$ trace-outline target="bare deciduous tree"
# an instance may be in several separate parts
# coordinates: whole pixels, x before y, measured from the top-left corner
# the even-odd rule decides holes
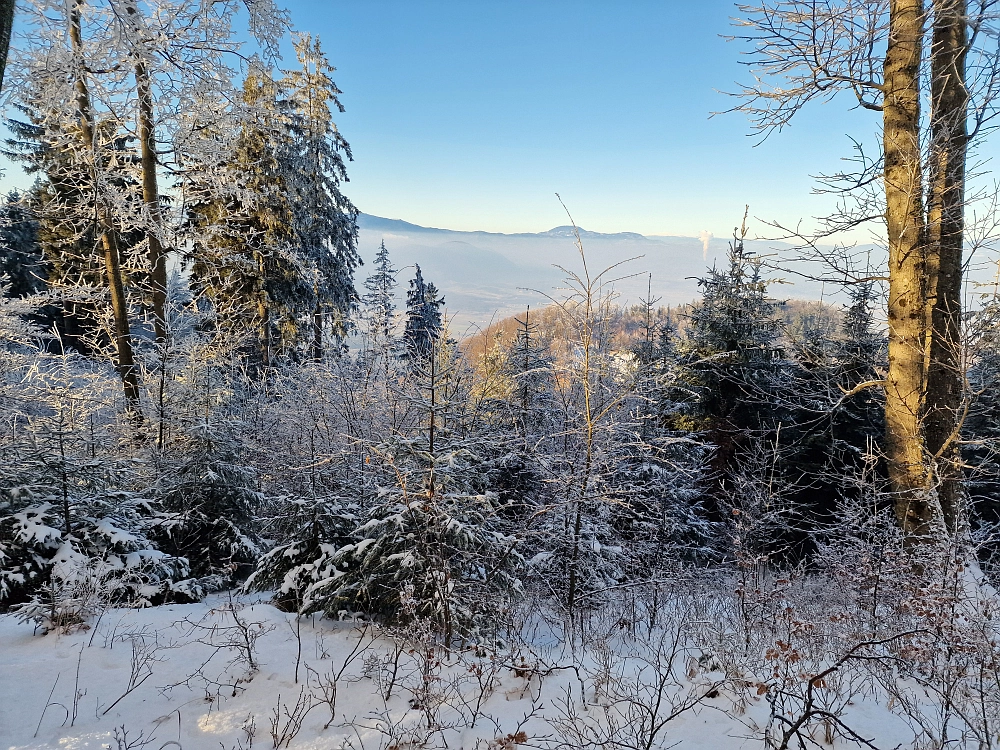
[[[857,174],[837,176],[858,203],[826,219],[821,237],[874,220],[883,222],[888,248],[888,368],[882,384],[886,393],[886,457],[898,520],[911,541],[938,539],[962,529],[961,467],[957,450],[964,395],[961,319],[968,149],[994,117],[1000,62],[995,42],[997,0],[811,0],[773,0],[752,5],[739,5],[741,34],[737,38],[754,45],[747,57],[756,82],[737,93],[744,100],[734,108],[749,115],[754,131],[766,135],[785,126],[810,101],[825,101],[847,91],[861,108],[881,112],[882,155],[874,160],[861,152]],[[922,113],[921,104],[929,99],[930,113]]]

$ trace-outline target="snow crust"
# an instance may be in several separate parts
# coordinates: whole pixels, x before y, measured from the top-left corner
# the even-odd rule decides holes
[[[10,615],[0,617],[0,749],[13,750],[180,747],[184,750],[250,748],[249,727],[256,726],[252,748],[273,748],[272,722],[279,731],[305,695],[312,703],[295,737],[281,747],[368,750],[424,746],[492,750],[573,747],[573,732],[589,725],[605,727],[623,696],[608,687],[609,674],[635,681],[638,696],[651,671],[641,648],[614,649],[602,641],[590,649],[571,648],[553,631],[538,630],[515,650],[473,648],[450,651],[404,647],[369,624],[306,618],[300,622],[301,658],[295,683],[298,646],[295,617],[257,600],[245,600],[232,607],[230,597],[217,595],[197,604],[108,611],[88,628],[67,634],[39,635]],[[687,667],[677,664],[674,692],[701,697],[693,707],[667,722],[653,746],[716,749],[761,748],[770,708],[765,698],[752,689],[736,692],[706,656],[687,656]],[[846,707],[849,726],[880,748],[908,747],[914,736],[899,718],[875,699]],[[234,615],[251,634],[255,664],[241,660],[240,629],[234,627]],[[324,685],[339,672],[334,717],[322,699]],[[834,748],[858,746],[839,736],[831,746],[819,739],[817,746]],[[386,687],[394,660],[399,667],[388,697]]]

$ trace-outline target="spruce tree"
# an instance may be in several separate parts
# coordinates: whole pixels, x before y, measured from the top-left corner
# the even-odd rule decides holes
[[[505,603],[520,593],[518,539],[503,532],[497,515],[496,496],[485,491],[481,456],[475,437],[465,434],[463,412],[468,399],[461,365],[448,344],[439,338],[425,359],[412,363],[411,377],[402,387],[419,420],[414,429],[369,448],[380,465],[380,483],[351,543],[334,550],[330,548],[311,570],[317,580],[306,592],[305,611],[359,610],[387,624],[406,624],[424,620],[446,644],[456,637],[488,635],[502,618]]]
[[[33,403],[47,406],[45,417],[21,413],[17,434],[0,445],[0,610],[15,606],[22,617],[36,621],[47,629],[81,622],[95,610],[110,604],[133,606],[159,602],[171,596],[177,584],[187,575],[187,561],[164,553],[149,539],[150,509],[147,500],[128,486],[136,468],[129,459],[102,450],[96,431],[109,429],[90,400],[76,399],[68,389],[58,388]],[[82,370],[69,376],[78,379],[85,377]],[[98,393],[101,383],[91,381]]]
[[[310,315],[314,308],[315,274],[295,251],[295,217],[285,160],[290,146],[278,88],[269,73],[256,66],[244,80],[243,99],[238,112],[243,122],[233,150],[220,164],[189,164],[185,179],[190,198],[189,218],[192,241],[187,256],[193,291],[211,305],[217,332],[225,338],[256,339],[256,362],[267,367],[274,356],[297,344],[302,315]]]
[[[373,346],[387,345],[392,341],[395,324],[395,311],[394,292],[397,285],[396,276],[397,272],[393,267],[383,239],[374,263],[374,273],[365,280],[366,293],[363,298],[369,323],[369,335]]]
[[[287,186],[295,193],[292,202],[293,226],[299,253],[315,272],[314,290],[315,306],[312,315],[312,351],[315,358],[323,353],[323,329],[328,327],[336,339],[342,340],[347,332],[349,317],[359,301],[353,279],[355,270],[361,263],[357,250],[357,210],[340,188],[347,180],[345,160],[351,158],[350,146],[338,130],[332,118],[331,107],[345,111],[338,97],[341,92],[329,76],[336,70],[329,63],[321,48],[319,39],[304,33],[294,36],[294,46],[300,69],[287,72],[280,85],[287,91],[285,105],[288,116],[288,152],[284,156]]]
[[[38,242],[38,225],[23,201],[22,195],[14,191],[8,194],[5,205],[0,206],[0,278],[6,278],[9,285],[5,294],[16,297],[28,296],[44,289],[46,284],[47,269]]]
[[[150,492],[159,509],[151,526],[150,534],[160,549],[187,560],[194,580],[189,587],[193,592],[203,593],[224,588],[249,575],[263,549],[256,528],[257,514],[262,501],[254,468],[241,460],[238,438],[230,425],[218,424],[210,420],[196,422],[187,429],[185,439],[163,458],[159,479]]]
[[[419,265],[416,265],[415,277],[410,282],[410,287],[407,293],[407,317],[403,340],[405,348],[405,358],[414,362],[425,360],[429,357],[442,333],[442,320],[441,309],[445,303],[444,297],[438,297],[438,290],[434,284],[425,282]]]
[[[6,121],[12,137],[6,140],[3,153],[36,177],[36,182],[21,198],[35,225],[35,234],[45,273],[44,280],[55,301],[41,312],[46,326],[55,326],[60,344],[88,355],[111,346],[113,333],[103,327],[103,313],[108,305],[107,268],[98,248],[101,235],[94,209],[97,194],[90,171],[79,153],[79,126],[65,123],[59,103],[47,99],[40,83],[20,92],[15,108],[19,115]],[[131,137],[117,130],[114,122],[102,121],[94,131],[101,163],[114,163],[120,167],[102,178],[101,190],[115,194],[114,202],[120,207],[115,235],[120,256],[127,258],[143,237],[135,225],[139,215],[130,212],[130,196],[138,189],[133,168],[139,162]],[[132,298],[136,284],[142,282],[145,272],[140,268],[122,268],[123,291]]]

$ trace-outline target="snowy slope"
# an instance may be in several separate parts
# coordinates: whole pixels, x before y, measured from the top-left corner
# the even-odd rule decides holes
[[[185,750],[250,747],[270,748],[294,731],[300,710],[309,707],[295,736],[281,747],[380,750],[418,746],[512,750],[518,747],[595,747],[600,737],[611,738],[610,747],[628,748],[650,709],[660,722],[679,708],[689,707],[662,724],[651,746],[714,749],[761,748],[770,710],[752,682],[727,682],[714,664],[676,655],[674,671],[662,668],[672,646],[667,632],[656,641],[624,639],[613,651],[603,639],[574,654],[545,629],[533,630],[533,639],[509,653],[474,649],[450,654],[401,646],[358,623],[305,620],[300,626],[301,650],[298,684],[294,678],[299,647],[294,618],[266,604],[232,604],[223,596],[207,602],[134,611],[108,610],[93,628],[66,635],[38,635],[9,616],[0,617],[0,749],[181,747]],[[857,703],[843,713],[854,730],[886,748],[907,747],[913,736],[899,719],[874,703]],[[233,613],[255,644],[250,651]],[[658,709],[655,702],[658,680],[665,686]],[[337,674],[334,716],[329,703]],[[855,746],[841,737],[831,747]]]

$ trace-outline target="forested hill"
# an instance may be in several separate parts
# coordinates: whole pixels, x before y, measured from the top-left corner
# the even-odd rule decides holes
[[[460,347],[472,362],[477,362],[497,344],[506,345],[515,339],[526,318],[547,350],[558,358],[567,358],[573,339],[573,332],[567,329],[566,317],[555,303],[538,308],[524,309],[508,317],[496,320],[461,340]],[[831,338],[840,336],[844,313],[843,306],[819,301],[789,300],[776,305],[775,311],[782,333],[782,344],[793,349],[806,343],[809,338],[821,333]],[[612,349],[621,352],[633,350],[646,335],[647,308],[641,305],[615,306],[607,320]],[[651,321],[658,331],[667,325],[682,336],[686,334],[692,311],[692,303],[671,306],[659,305],[651,311]]]

